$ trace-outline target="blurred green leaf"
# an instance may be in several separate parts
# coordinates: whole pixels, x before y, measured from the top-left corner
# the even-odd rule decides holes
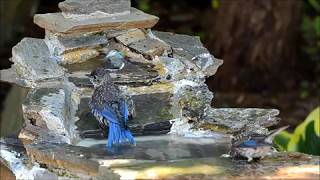
[[[149,12],[150,8],[150,0],[139,0],[138,3],[138,8],[143,11]]]
[[[292,136],[293,135],[285,131],[283,131],[280,133],[275,137],[273,143],[274,141],[274,143],[278,148],[278,150],[282,151],[286,151],[287,149],[288,144]]]
[[[314,26],[316,33],[317,36],[320,37],[320,16],[317,16],[314,21]]]
[[[320,107],[318,107],[310,113],[303,123],[300,124],[295,130],[293,134],[291,134],[287,132],[282,132],[277,136],[275,137],[274,142],[275,145],[278,146],[279,150],[286,151],[293,151],[316,155],[320,155]]]
[[[319,107],[315,109],[315,110],[311,112],[304,122],[297,127],[294,132],[292,137],[291,138],[287,148],[288,151],[297,151],[306,153],[311,154],[320,155],[320,107]]]
[[[319,0],[308,0],[308,1],[311,5],[316,11],[320,12],[320,4]]]
[[[302,32],[304,37],[307,38],[311,38],[313,35],[312,31],[313,29],[313,23],[312,19],[308,16],[304,16],[302,17],[301,30]]]
[[[220,0],[211,0],[211,5],[213,9],[218,9],[220,6]]]
[[[201,39],[205,39],[206,34],[203,32],[197,32],[195,33],[197,37],[198,35],[200,38]]]
[[[310,92],[310,84],[309,82],[304,80],[305,81],[300,82],[300,91],[299,89],[300,94],[300,98],[307,98],[309,96]]]

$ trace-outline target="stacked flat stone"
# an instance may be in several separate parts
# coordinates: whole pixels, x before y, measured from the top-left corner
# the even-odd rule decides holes
[[[27,87],[31,88],[23,105],[24,116],[27,126],[22,130],[20,137],[24,142],[33,143],[25,148],[35,161],[49,163],[41,157],[60,157],[42,155],[37,145],[43,142],[65,143],[75,148],[78,142],[82,140],[82,131],[98,130],[98,126],[89,108],[88,104],[94,89],[89,77],[91,72],[102,66],[109,72],[115,83],[119,85],[122,92],[134,102],[128,107],[134,118],[128,123],[134,135],[157,135],[169,133],[184,136],[193,136],[218,138],[217,132],[223,136],[246,126],[251,131],[262,134],[267,133],[267,127],[277,123],[278,110],[250,109],[215,109],[210,106],[213,96],[205,83],[206,78],[215,74],[217,70],[222,64],[222,60],[216,59],[202,44],[199,37],[150,30],[159,21],[158,17],[150,15],[131,7],[129,0],[67,0],[58,5],[62,12],[35,15],[34,22],[45,30],[45,39],[26,38],[13,48],[13,69],[1,71],[2,77],[15,76],[6,80]],[[122,70],[109,69],[105,64],[105,55],[112,50],[117,50],[125,54],[127,62]],[[55,166],[54,161],[49,161],[50,166]],[[65,166],[66,169],[74,166]],[[157,144],[156,139],[153,146]]]

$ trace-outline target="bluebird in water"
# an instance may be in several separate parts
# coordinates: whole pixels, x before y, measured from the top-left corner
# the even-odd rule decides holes
[[[124,97],[121,93],[117,85],[114,84],[109,74],[108,73],[104,73],[103,77],[97,86],[96,86],[89,105],[100,126],[102,130],[107,131],[107,127],[109,131],[108,134],[108,141],[106,147],[111,148],[115,144],[123,143],[124,142],[128,142],[132,144],[136,144],[131,133],[128,126],[128,120],[129,114],[128,107],[126,101]]]
[[[267,136],[264,136],[256,134],[246,135],[242,132],[236,136],[233,137],[230,155],[233,157],[243,157],[247,158],[249,162],[253,160],[253,158],[262,158],[264,157],[273,151],[273,147],[272,142],[275,136],[285,129],[289,127],[287,126],[280,128],[270,132]]]
[[[104,60],[106,64],[105,67],[111,70],[119,70],[123,69],[126,63],[126,60],[124,54],[121,52],[116,50],[112,50],[105,56]]]

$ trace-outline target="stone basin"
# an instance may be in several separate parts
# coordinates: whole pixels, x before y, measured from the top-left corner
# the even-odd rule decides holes
[[[273,178],[288,179],[292,178],[301,179],[318,179],[319,175],[319,157],[297,153],[279,153],[275,152],[261,160],[249,163],[245,160],[236,160],[228,158],[223,158],[220,156],[229,150],[229,142],[228,138],[222,138],[218,141],[211,138],[186,138],[168,135],[161,136],[145,136],[136,138],[137,146],[125,145],[115,147],[110,151],[105,148],[105,140],[84,139],[75,146],[62,143],[39,141],[33,143],[25,146],[29,156],[25,155],[23,150],[15,150],[18,148],[1,148],[1,162],[12,170],[21,177],[29,177],[27,172],[31,172],[39,178],[60,179],[132,179],[232,179],[269,179]],[[41,165],[41,167],[28,167],[27,165],[30,160]],[[22,176],[19,170],[23,170],[26,174]],[[2,142],[11,142],[8,146],[12,146],[12,141],[0,141]],[[21,157],[25,160],[18,159],[17,156]],[[19,169],[14,169],[17,165],[19,165]]]
[[[279,177],[289,178],[293,174],[297,174],[302,178],[314,178],[319,176],[319,157],[296,153],[282,153],[270,152],[270,156],[262,160],[249,163],[245,160],[222,158],[221,155],[230,152],[230,135],[243,128],[248,132],[266,135],[269,127],[277,124],[279,111],[274,109],[245,108],[212,108],[213,95],[205,83],[205,78],[213,76],[224,61],[215,58],[202,44],[199,37],[156,31],[149,29],[155,25],[159,18],[130,7],[130,0],[104,0],[67,0],[59,5],[62,12],[57,13],[39,14],[34,17],[35,23],[46,30],[45,39],[25,38],[13,48],[12,57],[13,65],[11,69],[0,71],[0,80],[28,88],[24,89],[16,87],[12,89],[5,106],[5,126],[15,122],[17,130],[21,130],[19,134],[11,133],[12,137],[1,138],[0,162],[13,172],[17,179],[173,179],[255,179]],[[111,75],[113,82],[117,85],[127,101],[130,117],[128,124],[135,137],[136,145],[120,144],[108,149],[105,145],[107,140],[101,132],[91,112],[88,104],[94,91],[94,85],[91,81],[90,73],[100,66]],[[123,59],[106,59],[106,54],[112,50],[116,50],[127,56]],[[23,115],[24,125],[16,119]],[[113,69],[124,65],[122,69]]]

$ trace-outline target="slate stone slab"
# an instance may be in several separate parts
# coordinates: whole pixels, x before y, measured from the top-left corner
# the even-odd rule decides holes
[[[65,66],[68,72],[68,76],[73,77],[78,77],[78,80],[81,79],[84,81],[89,82],[89,76],[97,67],[102,67],[106,68],[106,72],[109,72],[113,80],[116,84],[123,85],[135,86],[146,85],[156,82],[160,79],[159,73],[155,68],[153,64],[149,63],[145,63],[135,62],[129,59],[127,60],[123,69],[114,71],[108,67],[104,61],[103,57],[95,59],[85,62],[86,63],[73,64]],[[79,82],[74,82],[80,85]],[[86,84],[90,86],[90,84]]]
[[[26,82],[21,79],[14,68],[12,68],[8,69],[0,70],[0,81],[5,82],[12,84],[13,84],[24,87],[27,86]]]
[[[227,139],[218,141],[207,139],[191,139],[167,136],[154,136],[150,137],[137,137],[136,140],[137,146],[132,146],[124,145],[113,148],[113,151],[108,151],[105,147],[105,140],[99,141],[90,139],[82,141],[76,146],[60,143],[49,143],[45,141],[38,141],[25,147],[29,155],[31,155],[33,161],[48,165],[50,167],[62,168],[74,172],[82,173],[93,176],[98,176],[100,167],[108,164],[112,167],[117,167],[117,160],[123,160],[127,161],[128,165],[139,164],[144,162],[167,161],[171,161],[187,159],[218,157],[224,152],[228,150],[228,143],[221,143],[228,141]]]
[[[100,55],[99,51],[95,49],[79,49],[81,50],[72,51],[62,55],[58,57],[57,58],[57,62],[60,62],[58,63],[64,65],[69,64],[79,64],[87,61],[92,60]]]
[[[213,98],[213,94],[204,83],[202,84],[199,83],[197,86],[192,86],[186,85],[181,87],[176,93],[173,98],[174,99],[173,101],[175,108],[183,110],[181,112],[183,117],[187,118],[189,120],[197,122],[198,121],[202,121],[203,117],[207,112],[210,107],[211,109],[211,102]]]
[[[45,41],[50,51],[51,55],[58,56],[71,51],[82,49],[92,49],[100,47],[102,45],[107,45],[108,41],[105,34],[103,33],[95,32],[97,33],[92,33],[76,34],[66,35],[58,33],[52,33],[48,31],[46,31]]]
[[[62,11],[63,13],[70,14],[89,14],[97,12],[97,11],[102,12],[107,14],[111,14],[129,12],[130,10],[131,5],[131,1],[129,0],[66,0],[66,1],[59,3],[59,7]]]
[[[201,42],[199,37],[171,33],[169,32],[151,31],[157,37],[169,44],[173,49],[173,55],[178,58],[182,58],[194,64],[203,71],[206,76],[211,76],[215,74],[218,68],[222,65],[223,61],[215,58],[210,53],[203,45]]]
[[[82,18],[76,19],[66,18],[60,13],[38,14],[34,16],[34,23],[43,28],[50,31],[54,32],[67,33],[88,32],[101,31],[109,29],[114,29],[118,30],[140,28],[150,28],[154,26],[158,22],[159,18],[155,16],[144,13],[141,11],[131,7],[130,14],[119,15],[115,16],[110,16],[95,18],[85,19],[87,18],[81,19]]]
[[[153,92],[150,89],[156,88],[151,86],[151,87],[146,86],[144,87],[131,87],[128,89],[123,89],[125,87],[121,87],[124,93],[132,103],[128,103],[129,105],[129,111],[132,115],[129,121],[129,126],[132,132],[135,136],[140,135],[165,134],[169,132],[172,125],[169,121],[175,118],[171,111],[171,107],[172,108],[170,99],[172,95],[169,89],[161,89],[161,85],[156,87],[160,88]],[[84,134],[81,133],[90,130],[100,130],[96,120],[94,116],[93,116],[89,107],[89,103],[91,96],[89,92],[86,96],[82,95],[78,97],[75,96],[80,93],[76,93],[75,90],[71,90],[75,93],[69,95],[75,99],[79,99],[80,102],[77,106],[77,111],[75,115],[77,120],[76,123],[77,129],[83,137],[90,137],[98,139],[103,138],[100,133],[98,133],[88,136],[88,133]]]
[[[43,39],[28,38],[24,38],[21,42],[16,45],[12,50],[12,60],[15,64],[13,66],[18,74],[25,79],[33,82],[54,79],[62,78],[64,74],[63,68],[58,65],[55,61],[50,58],[49,50],[45,43]]]
[[[74,134],[70,125],[73,122],[69,122],[66,118],[66,113],[65,93],[61,85],[58,84],[51,87],[41,88],[35,88],[30,90],[23,104],[23,111],[24,117],[26,121],[30,120],[33,125],[43,128],[55,133],[55,135],[60,136],[64,141],[69,143],[75,140],[77,134]]]
[[[145,58],[150,59],[150,60],[156,56],[160,56],[166,52],[167,52],[171,51],[171,47],[167,44],[162,41],[160,41],[157,39],[149,38],[138,41],[134,42],[133,42],[128,45],[129,48],[135,52],[142,54]]]
[[[259,179],[278,178],[280,177],[284,179],[295,177],[301,177],[301,179],[317,179],[319,175],[319,157],[298,153],[273,153],[261,160],[251,164],[241,160],[233,160],[229,158],[222,158],[221,155],[229,151],[229,139],[213,140],[209,138],[186,138],[174,136],[152,136],[148,137],[136,137],[137,146],[124,145],[113,147],[112,151],[105,149],[106,140],[100,141],[88,139],[81,142],[76,146],[60,143],[50,143],[50,141],[38,141],[25,147],[33,161],[46,165],[49,169],[56,168],[61,168],[79,175],[89,175],[96,179],[198,179],[248,179],[252,178]]]
[[[280,114],[279,110],[275,109],[270,109],[248,108],[212,108],[206,112],[206,115],[201,123],[203,128],[208,129],[219,131],[232,133],[232,132],[240,130],[242,128],[246,128],[246,132],[251,132],[259,134],[265,134],[268,132],[266,128],[276,125],[280,120],[277,116]]]
[[[177,81],[182,79],[186,77],[187,76],[186,65],[180,60],[176,58],[165,57],[163,56],[161,57],[159,57],[159,62],[164,68],[164,73],[162,76],[168,81]]]
[[[132,43],[146,39],[146,35],[145,34],[142,30],[138,29],[133,29],[135,30],[131,30],[124,32],[126,33],[121,34],[118,36],[116,36],[116,39],[120,42],[127,46],[128,45]]]

